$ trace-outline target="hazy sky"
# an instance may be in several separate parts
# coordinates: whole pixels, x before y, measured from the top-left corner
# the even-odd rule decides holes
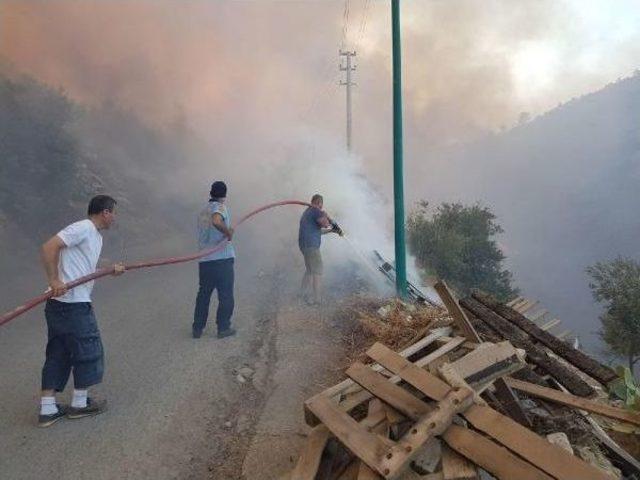
[[[385,0],[249,1],[149,1],[96,0],[4,1],[0,6],[0,55],[19,69],[66,89],[85,102],[114,98],[154,120],[184,114],[192,123],[207,122],[226,109],[248,108],[251,102],[263,113],[288,121],[324,122],[328,118],[341,119],[335,114],[344,93],[337,86],[337,51],[340,46],[358,49],[357,91],[353,102],[373,106],[388,82],[390,54],[389,2]],[[515,123],[521,110],[537,114],[571,97],[590,91],[634,70],[640,42],[640,3],[633,0],[402,0],[406,107],[420,115],[431,110],[436,114],[455,109],[459,120],[448,125],[449,135],[472,128],[494,128]],[[266,119],[250,111],[259,124]]]

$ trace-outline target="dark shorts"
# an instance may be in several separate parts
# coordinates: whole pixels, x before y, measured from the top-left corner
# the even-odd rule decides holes
[[[323,265],[321,253],[319,248],[302,248],[301,251],[303,255],[306,269],[306,273],[310,275],[323,275]]]
[[[49,299],[44,310],[48,329],[48,340],[46,350],[46,358],[42,373],[42,390],[49,390],[63,391],[72,371],[75,388],[83,389],[101,382],[103,377],[104,367],[104,358],[103,347],[97,323],[91,303],[67,303]]]

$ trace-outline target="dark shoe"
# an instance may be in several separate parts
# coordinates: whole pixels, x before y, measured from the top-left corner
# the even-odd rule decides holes
[[[65,405],[56,404],[59,412],[52,414],[48,415],[44,415],[40,414],[38,418],[38,427],[43,428],[48,427],[62,418],[67,414],[68,409]]]
[[[192,336],[194,339],[198,339],[201,338],[202,334],[202,331],[198,331],[194,330],[192,332]]]
[[[67,418],[72,419],[76,419],[91,416],[95,416],[100,414],[107,410],[107,400],[93,400],[90,396],[87,400],[87,406],[82,408],[78,408],[70,406],[67,413]]]
[[[217,337],[219,339],[220,339],[232,336],[236,334],[236,330],[232,328],[228,328],[228,329],[221,331],[218,332]]]

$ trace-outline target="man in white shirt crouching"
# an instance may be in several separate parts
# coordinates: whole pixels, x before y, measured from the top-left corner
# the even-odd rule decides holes
[[[104,369],[103,346],[91,302],[92,281],[68,290],[65,284],[95,272],[102,247],[102,236],[99,231],[109,229],[115,220],[115,199],[105,195],[98,195],[91,199],[88,208],[88,218],[69,225],[42,245],[41,255],[49,286],[54,296],[46,302],[45,313],[48,331],[48,340],[46,348],[46,358],[42,371],[42,388],[41,407],[38,425],[46,428],[63,417],[76,418],[98,415],[106,410],[106,400],[98,401],[88,396],[88,387],[101,383]],[[67,407],[56,402],[56,392],[63,392],[72,371],[74,379],[74,389],[72,403]],[[113,273],[118,275],[124,272],[124,265],[116,264]]]

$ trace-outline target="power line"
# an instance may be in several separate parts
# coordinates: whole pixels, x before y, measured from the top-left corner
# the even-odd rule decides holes
[[[342,39],[340,45],[340,49],[344,49],[346,45],[347,38],[349,26],[350,6],[350,0],[345,0],[343,15],[343,20]]]
[[[364,37],[368,19],[368,15],[370,6],[370,0],[365,0],[360,26],[357,39],[355,43],[355,50],[358,51],[360,44]]]

